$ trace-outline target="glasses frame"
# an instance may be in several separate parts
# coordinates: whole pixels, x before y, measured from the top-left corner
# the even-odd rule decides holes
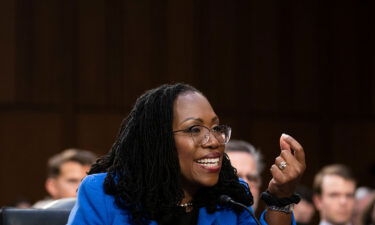
[[[211,137],[210,137],[211,135],[209,134],[212,134],[218,142],[222,145],[224,145],[228,143],[230,139],[232,130],[230,126],[226,125],[217,125],[224,128],[227,129],[227,136],[226,140],[222,143],[220,141],[216,136],[214,131],[213,128],[209,128],[203,125],[196,125],[189,127],[189,128],[178,130],[173,131],[173,133],[182,132],[189,134],[194,142],[194,143],[204,145],[208,143]],[[194,133],[188,131],[193,127],[202,127],[208,130],[208,133],[204,135],[204,137],[201,142],[202,143],[197,143],[196,139],[193,136]]]

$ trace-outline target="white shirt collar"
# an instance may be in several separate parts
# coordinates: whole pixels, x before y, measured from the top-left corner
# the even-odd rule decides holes
[[[332,225],[332,224],[324,220],[321,220],[319,224],[320,225]],[[348,225],[353,225],[350,223],[350,222],[346,224]]]

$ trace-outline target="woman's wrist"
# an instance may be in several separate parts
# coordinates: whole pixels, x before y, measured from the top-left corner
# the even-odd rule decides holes
[[[301,199],[299,195],[295,193],[289,197],[287,197],[279,198],[267,191],[263,192],[262,191],[261,198],[265,203],[267,206],[271,206],[282,207],[293,204],[297,204],[300,200]]]

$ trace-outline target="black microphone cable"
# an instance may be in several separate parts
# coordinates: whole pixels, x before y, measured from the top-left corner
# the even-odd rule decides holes
[[[241,207],[245,209],[246,209],[246,210],[251,216],[255,221],[258,224],[256,225],[261,225],[261,224],[257,218],[255,216],[251,210],[246,207],[246,206],[240,203],[235,201],[230,197],[227,195],[221,195],[219,198],[219,200],[220,204],[224,205],[229,204],[236,205]]]

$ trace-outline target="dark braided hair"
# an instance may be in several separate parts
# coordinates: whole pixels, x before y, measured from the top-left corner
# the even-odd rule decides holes
[[[114,196],[117,207],[130,211],[132,224],[148,224],[150,220],[160,221],[165,217],[173,214],[178,203],[183,199],[184,195],[180,181],[181,173],[172,130],[174,101],[179,95],[188,92],[200,92],[192,86],[178,83],[171,85],[164,85],[148,91],[138,98],[130,114],[123,121],[117,138],[110,152],[97,161],[92,167],[88,174],[107,172],[104,187],[106,193]],[[196,207],[206,207],[208,212],[213,214],[217,209],[218,199],[221,194],[228,194],[235,200],[249,206],[252,202],[252,197],[247,188],[240,184],[235,170],[231,165],[226,154],[223,161],[218,183],[212,187],[206,187],[199,190],[193,200]]]

